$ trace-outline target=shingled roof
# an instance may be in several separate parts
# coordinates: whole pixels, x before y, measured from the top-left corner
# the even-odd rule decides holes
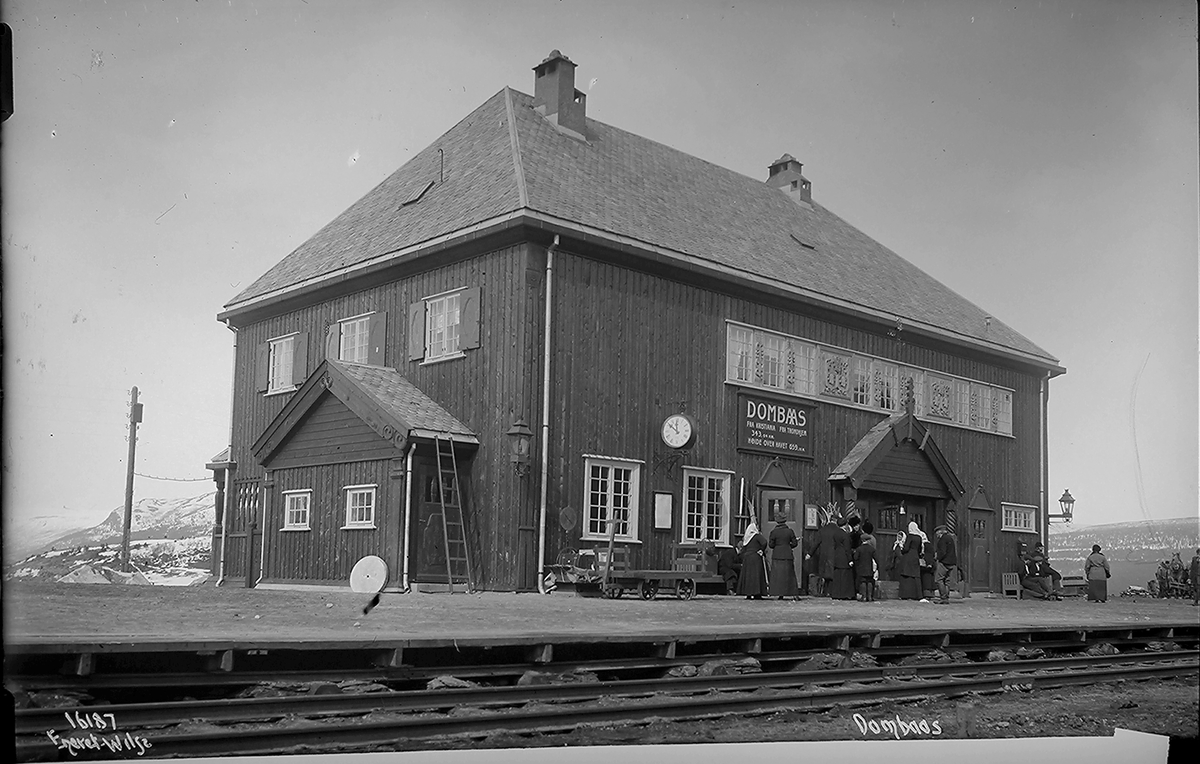
[[[615,241],[632,241],[726,272],[737,273],[815,299],[900,320],[908,326],[933,328],[957,343],[1010,351],[1055,370],[1058,361],[1038,346],[814,201],[803,206],[768,184],[589,118],[586,142],[565,134],[533,109],[533,97],[504,88],[364,196],[232,300],[225,308],[232,313],[279,294],[314,288],[357,267],[404,258],[414,250],[473,227],[529,216],[563,223]]]

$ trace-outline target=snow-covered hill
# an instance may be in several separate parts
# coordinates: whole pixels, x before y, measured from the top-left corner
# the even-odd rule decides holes
[[[145,499],[134,505],[132,514],[130,556],[132,570],[142,574],[141,578],[118,575],[123,529],[124,506],[114,509],[104,521],[90,528],[73,529],[36,543],[37,535],[19,525],[23,544],[14,548],[26,550],[24,554],[14,554],[6,558],[5,579],[33,578],[82,582],[189,584],[204,579],[210,566],[212,528],[215,516],[213,491],[199,496],[183,499]]]

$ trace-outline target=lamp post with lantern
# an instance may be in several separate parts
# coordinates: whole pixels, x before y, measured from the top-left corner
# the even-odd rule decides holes
[[[1067,488],[1059,500],[1061,512],[1057,514],[1050,514],[1047,519],[1054,520],[1061,520],[1066,523],[1071,523],[1075,501]]]

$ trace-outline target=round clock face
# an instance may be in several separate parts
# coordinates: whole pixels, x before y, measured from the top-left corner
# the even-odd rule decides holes
[[[672,448],[683,448],[693,440],[694,432],[692,421],[686,416],[682,414],[674,414],[665,419],[662,428],[662,438],[665,444]]]

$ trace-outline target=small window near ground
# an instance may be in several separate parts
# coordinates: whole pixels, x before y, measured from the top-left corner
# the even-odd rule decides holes
[[[713,542],[721,544],[729,544],[730,507],[729,496],[730,474],[689,469],[684,470],[683,542]]]
[[[1032,533],[1037,533],[1037,506],[1001,503],[1003,521],[1002,530],[1009,531]]]
[[[583,535],[584,539],[603,540],[608,538],[610,527],[610,519],[615,522],[615,539],[636,542],[638,535],[639,486],[641,464],[637,462],[588,457],[585,461],[585,493],[586,521]]]
[[[376,485],[369,486],[351,486],[346,488],[346,523],[345,528],[375,528],[375,517]]]
[[[312,490],[299,490],[297,491],[283,491],[285,510],[283,530],[310,530],[309,522]]]

